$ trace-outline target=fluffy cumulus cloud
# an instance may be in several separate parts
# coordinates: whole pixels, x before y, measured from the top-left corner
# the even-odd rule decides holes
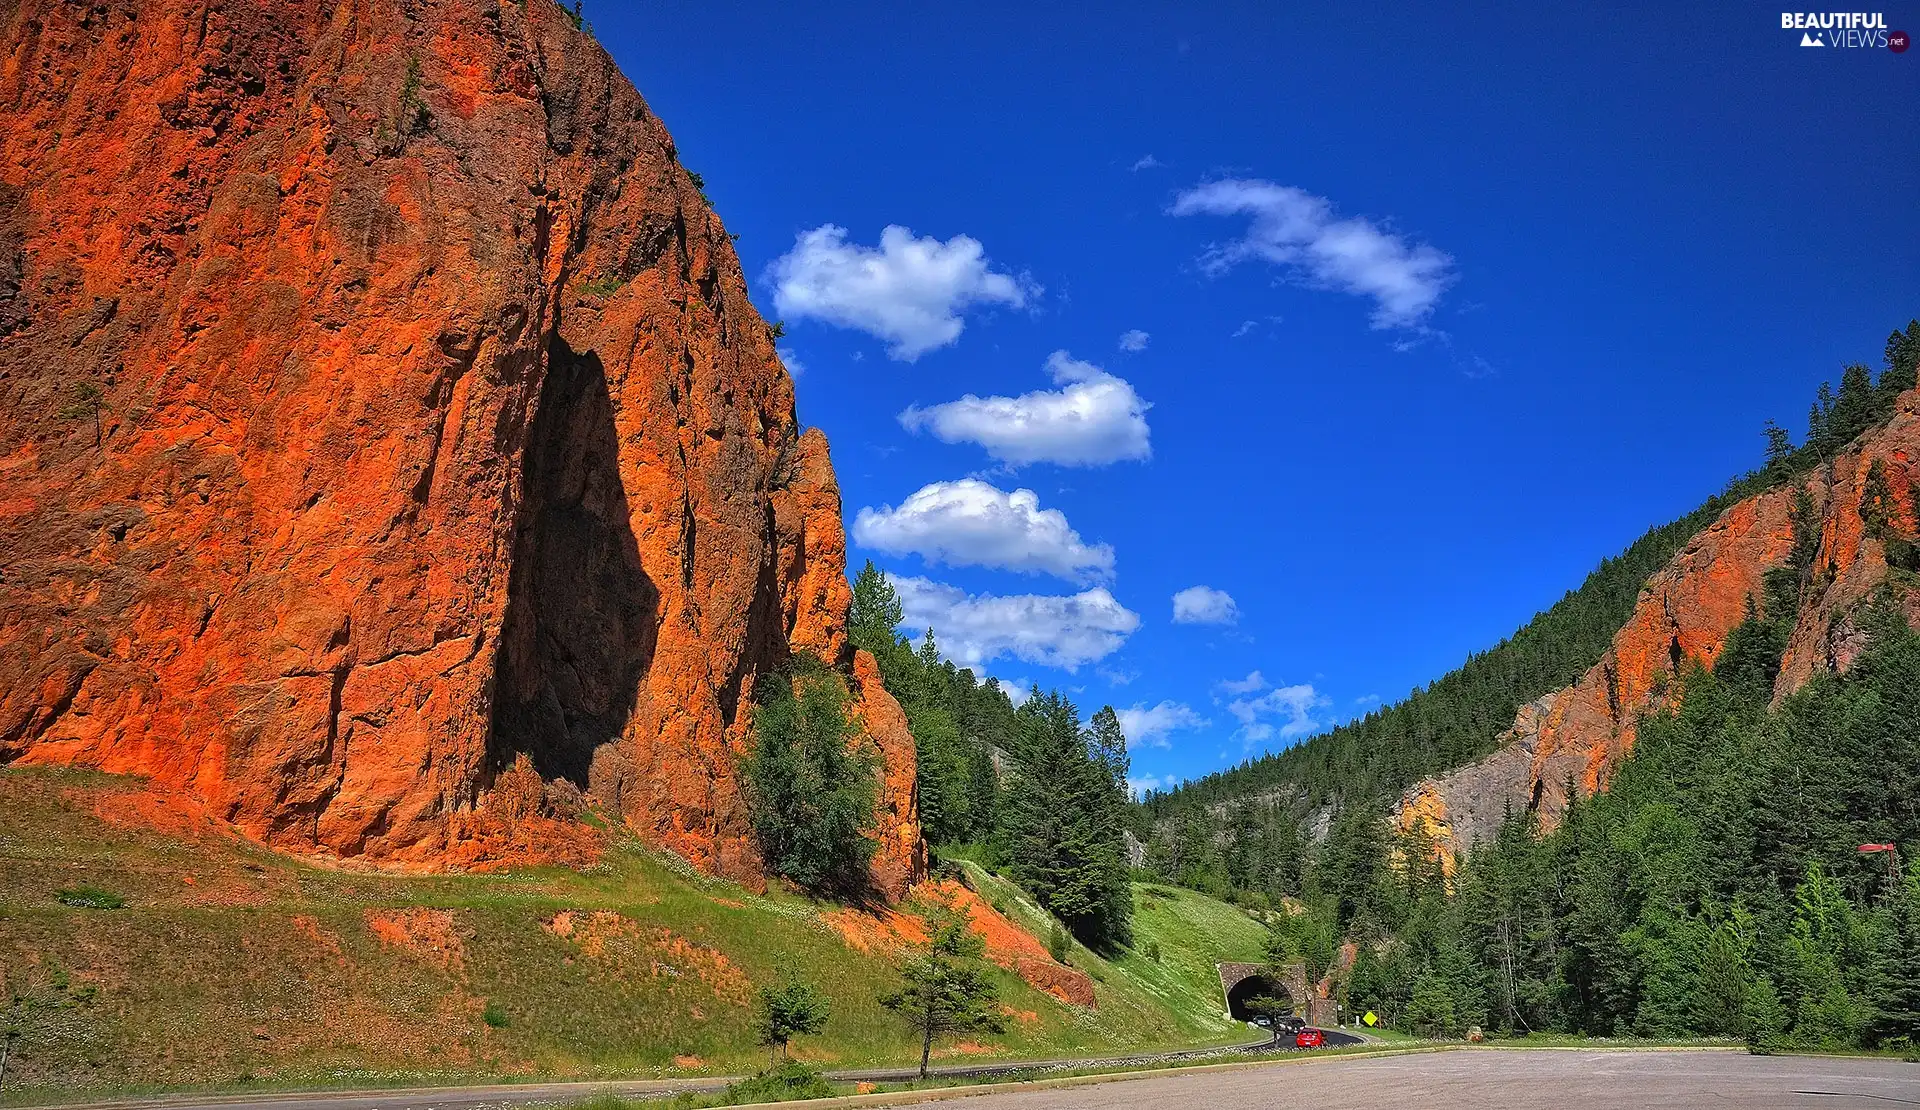
[[[958,566],[982,566],[1028,573],[1046,573],[1075,583],[1090,584],[1112,579],[1115,553],[1107,544],[1086,545],[1059,509],[1041,509],[1037,494],[1027,488],[1006,492],[981,480],[965,479],[926,485],[896,507],[862,508],[856,516],[852,536],[865,548],[897,555],[916,553],[929,562]]]
[[[778,347],[776,352],[791,376],[796,378],[802,376],[805,371],[805,367],[795,351],[787,347]]]
[[[1153,706],[1141,704],[1117,711],[1117,716],[1130,746],[1143,746],[1170,747],[1169,734],[1178,731],[1192,730],[1207,727],[1211,722],[1183,703],[1164,700]]]
[[[1172,596],[1172,618],[1175,623],[1224,625],[1236,623],[1240,614],[1237,605],[1229,593],[1203,585],[1197,585],[1181,590]]]
[[[1371,298],[1375,306],[1372,321],[1374,328],[1413,327],[1424,321],[1455,276],[1452,257],[1428,245],[1411,242],[1362,217],[1338,217],[1330,200],[1293,187],[1262,180],[1226,179],[1201,185],[1178,195],[1170,211],[1177,216],[1205,215],[1249,217],[1244,236],[1210,248],[1201,260],[1204,269],[1216,274],[1246,260],[1263,260],[1283,267],[1303,284]]]
[[[1136,352],[1146,349],[1150,340],[1150,336],[1148,332],[1136,328],[1123,333],[1119,338],[1118,343],[1119,349],[1124,352]]]
[[[946,443],[970,442],[982,446],[994,459],[1015,466],[1047,461],[1065,466],[1097,466],[1152,457],[1145,412],[1150,408],[1129,383],[1062,350],[1049,356],[1045,369],[1060,388],[1012,397],[967,395],[954,401],[925,408],[910,407],[899,415],[900,423],[910,431],[926,431]]]
[[[888,353],[893,359],[911,362],[927,352],[956,342],[963,329],[963,312],[982,305],[1024,306],[1042,291],[1027,278],[993,269],[979,241],[960,234],[944,242],[932,237],[915,237],[909,229],[895,225],[884,228],[877,248],[849,242],[847,229],[829,224],[798,235],[793,249],[770,264],[764,278],[774,289],[776,310],[788,320],[812,319],[872,334],[889,344]]]
[[[1218,684],[1218,689],[1227,694],[1237,696],[1252,693],[1266,688],[1267,682],[1260,670],[1254,670],[1241,680],[1224,680]]]
[[[1315,716],[1316,711],[1330,703],[1310,683],[1273,688],[1257,695],[1236,697],[1226,704],[1226,710],[1240,722],[1239,736],[1250,746],[1273,738],[1292,739],[1309,734],[1322,726]]]
[[[1106,589],[1097,587],[1069,596],[1023,595],[970,595],[953,586],[920,577],[889,577],[902,601],[904,616],[900,627],[911,636],[931,627],[943,652],[958,664],[980,670],[983,664],[1002,657],[1073,671],[1083,665],[1098,662],[1118,650],[1139,626],[1139,616],[1125,608]]]

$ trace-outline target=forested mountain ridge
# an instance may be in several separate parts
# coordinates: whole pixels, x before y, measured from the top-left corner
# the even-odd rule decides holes
[[[1491,836],[1509,812],[1537,808],[1545,828],[1556,826],[1569,801],[1569,788],[1586,794],[1603,787],[1633,743],[1640,714],[1669,704],[1680,669],[1689,660],[1715,666],[1736,628],[1755,611],[1769,620],[1791,620],[1769,693],[1776,704],[1818,673],[1846,671],[1867,644],[1858,609],[1883,582],[1912,619],[1920,619],[1920,601],[1910,580],[1915,484],[1920,475],[1920,391],[1900,395],[1886,424],[1795,481],[1735,503],[1650,579],[1631,615],[1603,657],[1578,682],[1524,706],[1492,755],[1455,771],[1423,780],[1405,791],[1395,811],[1402,830],[1422,824],[1421,834],[1447,855]]]
[[[1510,800],[1518,810],[1538,802],[1556,814],[1565,804],[1568,771],[1579,788],[1590,790],[1631,741],[1633,713],[1651,704],[1664,680],[1688,656],[1710,661],[1741,618],[1749,594],[1759,603],[1766,570],[1789,558],[1823,580],[1807,622],[1796,621],[1783,681],[1800,684],[1822,656],[1822,637],[1884,574],[1885,560],[1859,560],[1862,532],[1840,508],[1861,498],[1877,458],[1874,504],[1910,504],[1910,432],[1889,430],[1920,361],[1920,323],[1891,334],[1879,382],[1863,365],[1848,366],[1837,394],[1824,384],[1811,410],[1805,442],[1796,447],[1780,427],[1767,426],[1767,461],[1685,517],[1651,530],[1506,640],[1399,702],[1284,750],[1143,799],[1133,813],[1137,833],[1149,844],[1149,864],[1167,876],[1218,891],[1287,889],[1338,815],[1408,811],[1442,841],[1461,832],[1447,826],[1447,815],[1464,803],[1475,812],[1463,841],[1497,822]],[[1898,535],[1874,542],[1898,561],[1907,557]],[[1552,741],[1539,768],[1532,759],[1542,727]],[[1888,450],[1875,452],[1863,446],[1889,434]],[[1431,784],[1465,767],[1445,790]]]
[[[1920,322],[1890,337],[1884,375],[1849,366],[1838,394],[1823,386],[1802,447],[1769,425],[1767,462],[1716,504],[1708,526],[1678,543],[1579,681],[1524,705],[1493,755],[1388,796],[1377,790],[1393,773],[1364,765],[1350,778],[1284,779],[1275,767],[1326,768],[1325,751],[1357,752],[1356,729],[1313,740],[1294,755],[1216,778],[1209,790],[1149,799],[1135,813],[1152,834],[1148,867],[1261,905],[1285,897],[1305,910],[1274,919],[1273,958],[1302,959],[1333,996],[1411,1032],[1458,1036],[1472,1027],[1614,1036],[1743,1036],[1751,1048],[1881,1048],[1911,1052],[1920,1038],[1920,878],[1899,859],[1920,850],[1920,397]],[[1373,720],[1375,754],[1394,753],[1397,738],[1380,725],[1421,719],[1410,701]],[[1463,689],[1458,672],[1425,693]],[[1440,701],[1457,722],[1475,707]]]

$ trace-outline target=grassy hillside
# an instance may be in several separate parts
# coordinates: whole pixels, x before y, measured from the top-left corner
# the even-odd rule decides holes
[[[738,1072],[763,1062],[751,1032],[754,992],[789,969],[822,985],[833,999],[829,1030],[796,1046],[801,1057],[834,1067],[905,1061],[917,1055],[910,1036],[875,999],[896,982],[892,954],[853,946],[829,920],[841,909],[775,890],[763,895],[701,876],[628,840],[586,870],[540,869],[488,875],[396,876],[315,869],[255,847],[148,795],[139,782],[90,773],[16,769],[0,771],[0,973],[8,1023],[20,1031],[7,1069],[5,1099],[146,1088],[341,1085],[438,1082],[465,1078]],[[1037,1057],[1234,1041],[1245,1033],[1222,1015],[1212,959],[1258,953],[1258,926],[1236,910],[1195,894],[1142,897],[1140,954],[1157,941],[1162,960],[1135,953],[1110,962],[1077,950],[1071,960],[1096,976],[1097,1009],[1072,1008],[995,969],[1013,1020],[1007,1033],[946,1050],[949,1055]],[[1038,910],[999,879],[974,871],[984,894],[1045,937]]]
[[[1068,961],[1093,976],[1103,1015],[1129,1023],[1170,1022],[1183,1042],[1205,1045],[1250,1040],[1249,1028],[1227,1017],[1216,962],[1253,962],[1263,958],[1266,929],[1240,909],[1197,892],[1147,884],[1133,885],[1135,943],[1131,949],[1108,959],[1073,941]],[[1047,937],[1051,922],[1036,903],[1012,883],[970,862],[964,862],[969,883],[1008,917],[1037,936]]]

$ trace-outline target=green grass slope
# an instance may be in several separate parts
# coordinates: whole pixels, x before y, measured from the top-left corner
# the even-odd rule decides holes
[[[752,1071],[765,1061],[751,1034],[754,992],[789,971],[818,982],[833,999],[828,1031],[795,1044],[798,1056],[831,1068],[915,1060],[917,1044],[876,998],[897,983],[893,954],[852,947],[826,918],[839,908],[775,890],[763,895],[695,874],[678,860],[623,841],[592,867],[476,875],[402,876],[316,869],[236,839],[207,823],[161,823],[139,782],[83,772],[9,769],[0,778],[0,1028],[16,1032],[0,1098],[12,1103],[150,1089],[384,1085],[521,1077],[590,1077]],[[995,969],[1005,1003],[1017,1013],[1007,1033],[946,1050],[950,1058],[1092,1055],[1243,1039],[1246,1031],[1223,1016],[1213,960],[1257,957],[1259,927],[1238,910],[1190,892],[1142,894],[1137,950],[1108,961],[1076,948],[1070,959],[1096,978],[1097,1008],[1070,1007]],[[1011,885],[974,868],[981,892],[1044,938],[1045,917]]]
[[[1255,1039],[1248,1027],[1227,1017],[1216,963],[1221,962],[1256,962],[1264,958],[1265,928],[1239,908],[1197,892],[1151,884],[1135,884],[1134,945],[1130,950],[1106,958],[1075,942],[1070,945],[1069,962],[1092,975],[1101,1013],[1145,1025],[1170,1022],[1177,1040],[1195,1044],[1235,1043]],[[969,883],[991,904],[1029,932],[1044,939],[1051,931],[1051,918],[1014,884],[970,861],[962,861]]]

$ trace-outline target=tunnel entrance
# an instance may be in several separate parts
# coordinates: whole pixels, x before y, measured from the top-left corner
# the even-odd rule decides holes
[[[516,525],[489,740],[489,764],[496,773],[525,752],[542,777],[618,796],[619,782],[592,782],[596,753],[622,736],[652,659],[658,636],[660,593],[641,564],[620,469],[619,444],[605,369],[596,353],[575,353],[556,336],[550,352],[548,373],[530,426],[523,456],[522,503]]]
[[[1259,1003],[1255,1000],[1268,999],[1277,999],[1286,1012],[1292,1012],[1295,1005],[1291,992],[1284,984],[1265,975],[1253,974],[1241,979],[1227,991],[1228,1012],[1237,1021],[1251,1021],[1258,1017],[1273,1016],[1268,1013],[1259,1012]]]

